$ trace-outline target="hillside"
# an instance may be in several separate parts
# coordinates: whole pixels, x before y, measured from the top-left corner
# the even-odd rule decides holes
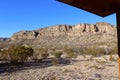
[[[16,60],[16,54],[15,55],[11,55],[11,53],[15,53],[13,50],[18,50],[18,52],[17,53],[23,51],[24,48],[22,46],[22,50],[18,48],[16,49],[14,47],[10,47],[9,46],[13,45],[21,45],[33,47],[33,53],[32,57],[28,57],[30,58],[22,64],[14,65],[16,64],[9,64],[9,60],[8,64],[4,64],[4,61],[1,61],[0,72],[0,80],[17,80],[15,79],[22,80],[118,80],[118,63],[117,46],[117,40],[116,27],[108,23],[100,22],[101,23],[91,24],[87,24],[67,25],[60,25],[43,28],[31,31],[20,31],[13,34],[13,36],[8,39],[6,38],[0,38],[0,46],[1,50],[6,51],[3,55],[1,55],[1,60],[5,58],[6,60],[8,57],[8,60],[12,58]],[[22,59],[25,57],[23,56],[17,58]],[[7,56],[7,58],[5,54],[9,55]],[[3,49],[1,48],[5,48],[5,50]],[[28,50],[26,51],[30,51],[32,50]],[[46,58],[46,54],[48,55]],[[8,51],[7,48],[8,47]]]
[[[27,45],[35,47],[48,47],[62,48],[66,46],[68,46],[74,48],[79,48],[85,46],[100,45],[110,47],[116,45],[117,41],[116,31],[116,27],[108,23],[102,22],[98,22],[100,23],[92,24],[85,24],[69,25],[59,25],[43,28],[31,31],[21,31],[14,33],[12,37],[11,37],[7,40],[5,40],[5,41],[1,39],[2,42],[0,44],[3,46],[0,46],[2,48],[7,47],[11,45]]]

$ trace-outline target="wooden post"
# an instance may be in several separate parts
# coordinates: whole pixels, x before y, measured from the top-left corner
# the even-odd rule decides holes
[[[117,22],[117,33],[118,45],[118,56],[119,58],[118,63],[119,67],[118,65],[119,71],[119,80],[120,80],[120,11],[118,10],[116,14]]]

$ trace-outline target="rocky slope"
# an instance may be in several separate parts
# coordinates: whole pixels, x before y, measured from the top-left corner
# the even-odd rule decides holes
[[[89,24],[79,24],[71,26],[72,25],[59,25],[51,27],[40,29],[32,31],[21,31],[14,34],[11,38],[11,40],[26,39],[40,39],[42,37],[52,37],[65,36],[74,37],[83,35],[87,34],[85,35],[91,34],[102,33],[115,34],[116,32],[116,28],[112,25],[107,23],[101,22],[103,23]]]
[[[31,46],[35,48],[45,47],[45,48],[49,49],[48,53],[54,46],[55,49],[60,50],[67,46],[74,49],[74,51],[80,50],[81,47],[87,47],[91,46],[100,47],[104,47],[105,50],[109,49],[108,48],[116,46],[117,42],[116,27],[108,23],[101,22],[103,23],[89,24],[79,24],[71,26],[72,25],[60,25],[44,28],[32,31],[21,31],[16,33],[11,37],[8,39],[1,38],[0,41],[0,48],[4,48],[9,46],[12,45],[27,45]],[[46,62],[27,62],[21,66],[0,66],[0,79],[5,80],[17,80],[15,79],[24,80],[118,80],[118,68],[117,59],[118,59],[117,55],[114,55],[111,57],[115,59],[112,61],[110,60],[111,56],[112,55],[107,55],[99,57],[92,57],[88,55],[87,56],[81,55],[80,55],[75,58],[72,59],[72,63],[71,61],[70,64],[65,64],[67,65],[62,64],[55,66],[52,65],[50,61],[49,61],[48,65]],[[39,57],[38,54],[37,57]]]
[[[72,47],[77,47],[93,45],[103,44],[108,46],[112,46],[116,44],[117,40],[116,35],[116,27],[108,23],[100,22],[99,23],[93,24],[85,24],[69,25],[59,25],[45,28],[37,29],[39,30],[27,31],[21,31],[13,34],[13,35],[7,42],[0,44],[3,46],[1,47],[6,47],[10,45],[20,45],[18,44],[29,45],[35,47],[53,47],[60,48],[66,46],[66,45]]]

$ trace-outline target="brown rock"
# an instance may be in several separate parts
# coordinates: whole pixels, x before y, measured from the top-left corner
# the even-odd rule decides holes
[[[116,27],[115,27],[112,25],[108,23],[100,22],[99,23],[93,24],[80,24],[71,26],[69,25],[61,25],[50,27],[40,29],[33,31],[21,31],[14,34],[11,38],[11,40],[26,39],[40,39],[42,37],[54,37],[58,36],[56,37],[61,36],[73,36],[71,37],[85,35],[89,34],[104,33],[112,34],[116,34]]]

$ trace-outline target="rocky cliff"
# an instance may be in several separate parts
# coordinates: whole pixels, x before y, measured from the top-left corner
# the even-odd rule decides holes
[[[115,27],[112,25],[108,23],[100,22],[102,23],[98,22],[100,23],[92,24],[83,24],[71,25],[73,26],[69,25],[59,25],[51,27],[44,28],[32,31],[21,31],[14,34],[11,38],[11,40],[26,39],[40,39],[42,37],[53,37],[64,36],[68,36],[72,37],[84,35],[91,34],[101,33],[116,34],[116,27]]]
[[[105,47],[105,46],[109,47],[114,46],[117,44],[117,40],[116,27],[108,23],[100,22],[99,23],[93,24],[85,24],[69,25],[60,25],[49,27],[39,29],[31,31],[20,31],[16,33],[14,33],[12,37],[6,41],[2,42],[0,42],[0,48],[7,47],[11,45],[27,45],[35,47],[46,47],[50,48],[53,47],[58,48],[62,48],[66,46],[68,46],[74,48],[78,48],[86,46],[92,46],[94,45],[101,46],[101,45]]]

